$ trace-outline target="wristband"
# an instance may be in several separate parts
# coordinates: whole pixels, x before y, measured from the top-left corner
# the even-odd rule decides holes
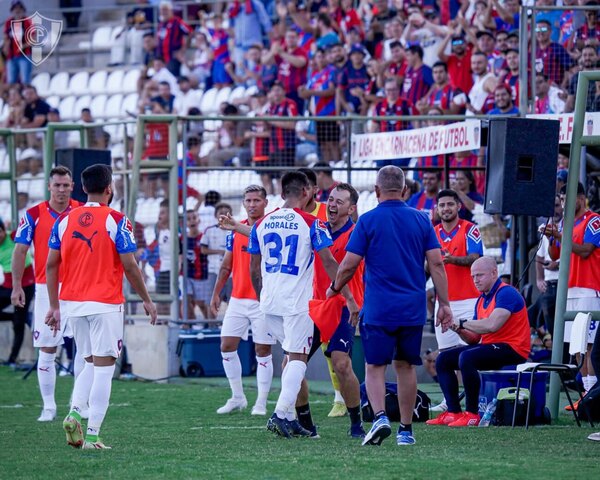
[[[338,294],[342,291],[341,290],[337,290],[335,287],[335,281],[332,281],[331,286],[330,284],[330,288],[334,293]]]
[[[464,324],[464,323],[469,320],[467,319],[460,319],[459,322],[459,329],[465,329]]]

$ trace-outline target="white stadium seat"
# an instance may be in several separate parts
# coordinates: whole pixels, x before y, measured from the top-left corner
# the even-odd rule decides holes
[[[89,108],[91,101],[92,100],[90,95],[85,95],[83,96],[78,98],[75,104],[74,108],[73,113],[76,119],[79,119],[81,116],[81,110],[84,108]]]
[[[94,50],[98,50],[107,49],[111,47],[111,43],[112,37],[113,27],[109,26],[101,26],[94,31],[92,38],[92,45],[91,45]]]
[[[43,72],[36,75],[32,80],[31,84],[36,87],[37,92],[40,97],[45,97],[49,94],[50,74],[47,72]]]
[[[44,100],[52,107],[55,108],[59,108],[60,102],[60,97],[57,95],[53,95],[48,97]]]
[[[215,100],[216,105],[215,107],[215,111],[219,111],[221,104],[228,102],[229,97],[231,93],[231,87],[224,87],[219,90]]]
[[[78,72],[72,76],[69,82],[68,93],[70,95],[74,95],[79,96],[88,93],[89,72],[82,71]]]
[[[243,86],[238,86],[232,90],[228,100],[230,102],[228,103],[233,103],[236,99],[244,98],[246,90],[247,89]]]
[[[121,109],[121,117],[129,117],[131,112],[133,114],[138,114],[138,104],[137,106],[138,98],[138,93],[130,93],[124,98]]]
[[[125,73],[123,70],[115,70],[109,74],[106,83],[105,93],[112,94],[119,93],[123,91],[123,81]]]
[[[216,100],[218,92],[217,88],[212,88],[207,91],[203,95],[201,104],[200,108],[201,112],[205,115],[217,112],[218,110],[218,105],[216,104]]]
[[[64,96],[68,94],[69,73],[65,72],[60,72],[55,74],[50,81],[48,89],[48,95],[55,95]]]
[[[138,69],[128,71],[124,76],[122,84],[122,93],[132,93],[137,92],[137,84],[140,74],[140,70]]]
[[[105,107],[107,100],[107,95],[96,95],[92,100],[90,104],[90,108],[91,112],[93,118],[104,118],[105,114]]]
[[[105,93],[107,77],[108,75],[105,70],[98,70],[90,77],[88,87],[88,92],[91,94],[101,94]]]
[[[122,115],[123,94],[115,94],[108,98],[105,107],[105,116],[111,118],[123,116]]]
[[[74,110],[75,103],[77,98],[73,95],[69,95],[71,96],[64,97],[61,101],[58,108],[60,115],[61,120],[69,121],[79,117],[79,116]]]

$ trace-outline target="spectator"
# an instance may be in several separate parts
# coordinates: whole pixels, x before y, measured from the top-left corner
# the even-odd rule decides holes
[[[112,46],[109,66],[125,65],[127,50],[129,50],[129,63],[133,65],[141,64],[143,61],[144,51],[143,44],[145,35],[151,32],[154,19],[154,10],[150,7],[144,7],[141,5],[135,7],[126,14],[126,23],[118,34],[114,37]],[[140,0],[138,4],[147,4],[147,0]]]
[[[471,69],[473,73],[474,84],[468,95],[468,102],[466,103],[467,115],[482,114],[486,105],[488,97],[492,95],[498,83],[498,80],[493,73],[488,71],[487,58],[485,54],[481,52],[474,52],[471,58]]]
[[[87,137],[87,142],[88,148],[95,149],[106,149],[108,145],[106,144],[105,137],[105,132],[101,126],[89,127],[86,126],[85,130]],[[87,125],[96,123],[94,119],[89,108],[83,108],[81,111],[81,115],[80,122]]]
[[[460,208],[458,214],[460,218],[468,221],[473,222],[473,211],[476,204],[482,205],[484,201],[483,197],[477,190],[473,173],[468,170],[459,170],[454,173],[454,181],[451,180],[450,184],[450,188],[456,192],[460,201]]]
[[[385,82],[385,98],[374,106],[374,117],[398,116],[406,116],[415,115],[415,109],[409,101],[400,97],[400,88],[395,78],[388,78]],[[406,130],[411,128],[409,120],[381,120],[379,121],[373,121],[371,130],[375,132],[395,131]]]
[[[172,248],[171,244],[172,238],[172,233],[170,229],[170,223],[169,200],[163,200],[160,204],[158,217],[155,229],[156,238],[155,239],[158,257],[158,270],[156,278],[156,293],[163,294],[176,293],[171,291],[171,283],[170,276],[172,267],[179,271],[179,260],[172,258]],[[157,305],[160,314],[167,315],[170,313],[170,303],[162,302]]]
[[[196,89],[193,89],[189,78],[185,76],[181,76],[178,80],[178,92],[174,95],[173,111],[181,115],[185,115],[189,114],[189,109],[199,106],[203,93]]]
[[[196,49],[193,58],[188,61],[188,67],[191,71],[190,76],[196,86],[207,89],[212,86],[212,74],[213,52],[211,46],[211,38],[207,29],[201,28],[196,31],[194,36]]]
[[[405,55],[404,49],[400,41],[391,42],[390,48],[391,52],[391,56],[390,60],[381,64],[378,77],[378,87],[383,88],[386,80],[390,78],[394,78],[399,85],[403,83],[408,66]]]
[[[432,70],[433,84],[426,95],[419,100],[416,105],[421,114],[427,114],[430,108],[434,106],[440,108],[443,114],[456,114],[460,113],[461,108],[454,100],[456,96],[462,93],[459,89],[453,88],[449,81],[447,66],[444,62],[436,62],[433,66]]]
[[[599,48],[598,36],[600,35],[600,26],[598,22],[598,10],[584,10],[585,18],[585,23],[580,27],[576,31],[572,37],[572,47],[579,51],[586,45],[590,45]],[[585,6],[598,6],[598,2],[596,0],[592,0],[585,3]]]
[[[370,18],[369,27],[366,31],[365,38],[365,43],[367,48],[370,52],[374,51],[376,45],[384,39],[384,25],[396,16],[398,12],[394,8],[390,8],[388,0],[374,0],[374,8],[369,5],[364,5],[363,8],[369,9],[367,14]]]
[[[175,109],[175,97],[172,93],[170,84],[166,81],[161,81],[158,85],[158,95],[151,98],[152,108],[152,113],[157,114],[174,114],[178,112]]]
[[[159,23],[157,29],[157,39],[159,56],[163,58],[167,68],[176,79],[180,74],[181,65],[184,61],[190,34],[192,30],[189,26],[173,13],[173,7],[170,1],[161,1],[159,7]]]
[[[407,203],[407,205],[425,213],[428,218],[434,223],[438,223],[439,219],[436,212],[436,207],[437,195],[441,188],[441,171],[425,171],[422,175],[423,190],[411,196]]]
[[[7,84],[14,84],[29,85],[31,82],[31,74],[32,64],[29,57],[31,57],[31,45],[28,36],[33,24],[30,18],[25,18],[26,14],[26,8],[23,2],[16,0],[12,0],[10,7],[10,12],[12,16],[7,19],[4,26],[3,52],[6,58],[7,80]],[[17,22],[14,26],[12,22]]]
[[[501,78],[500,83],[507,85],[510,89],[512,98],[515,103],[519,103],[519,90],[520,86],[519,77],[519,51],[512,48],[508,48],[505,54],[505,56],[507,71]]]
[[[470,71],[472,48],[467,43],[460,27],[457,30],[448,32],[442,43],[440,43],[437,54],[441,62],[447,62],[448,68],[449,80],[452,86],[465,92],[469,92],[473,85],[473,78]],[[445,52],[449,41],[451,45],[451,54],[447,56]]]
[[[350,50],[349,59],[342,73],[338,87],[339,101],[341,112],[352,114],[366,115],[369,104],[366,96],[370,80],[364,61],[365,57],[365,51],[361,45],[353,45]]]
[[[223,26],[223,18],[221,14],[217,14],[213,16],[213,28],[208,29],[211,36],[211,46],[213,59],[212,64],[212,84],[218,88],[233,84],[232,74],[235,70],[234,65],[231,60],[229,49],[229,41],[230,39],[228,31]]]
[[[316,202],[327,203],[331,192],[339,183],[333,179],[333,173],[331,168],[327,162],[318,162],[313,167],[316,174],[318,190],[316,196]]]
[[[236,65],[241,67],[245,54],[253,47],[257,46],[262,47],[263,39],[272,29],[272,24],[270,19],[266,12],[263,2],[258,0],[236,0],[230,3],[229,12],[229,20],[234,32],[235,46],[233,57]]]
[[[234,78],[236,80],[236,84],[240,84],[246,87],[256,86],[260,84],[263,67],[261,60],[262,44],[255,44],[247,48],[243,56],[242,62],[238,65],[238,69]]]
[[[490,257],[483,257],[476,260],[471,267],[471,273],[475,286],[481,293],[476,305],[474,319],[455,318],[452,329],[466,340],[466,334],[473,333],[481,335],[481,343],[459,347],[440,352],[436,362],[436,368],[438,379],[448,406],[448,411],[441,414],[435,419],[427,421],[427,425],[447,425],[451,427],[477,426],[479,422],[478,408],[480,385],[479,370],[496,370],[508,365],[520,364],[526,361],[530,350],[529,324],[524,300],[517,290],[499,279],[495,260]],[[465,412],[461,412],[458,389],[457,369],[462,374],[465,396]]]
[[[309,119],[297,122],[296,131],[298,142],[296,146],[295,160],[297,165],[306,165],[312,163],[316,157],[318,159],[319,149],[317,142],[316,127],[316,121]]]
[[[564,112],[565,102],[560,97],[562,94],[562,90],[555,86],[550,84],[548,76],[543,73],[536,75],[535,79],[536,83],[536,96],[534,108],[534,113],[539,114],[560,114]]]
[[[12,280],[11,267],[11,260],[15,245],[14,240],[15,234],[7,231],[4,223],[0,218],[0,269],[3,273],[3,282],[0,286],[0,321],[8,320],[12,320],[14,334],[12,347],[8,358],[4,364],[15,366],[24,338],[25,326],[28,319],[29,308],[34,295],[35,287],[35,278],[30,253],[27,252],[24,265],[25,268],[22,277],[22,286],[25,293],[25,302],[24,307],[15,307],[13,314],[3,314],[4,309],[11,305]]]
[[[559,10],[542,10],[536,12],[536,23],[543,21],[548,25],[549,29],[550,38],[552,42],[558,42],[560,37],[560,19],[563,13]],[[535,0],[535,4],[539,7],[550,6],[556,6],[556,0]]]
[[[161,82],[165,82],[169,85],[171,93],[177,93],[179,88],[177,81],[177,77],[175,77],[167,67],[165,61],[162,57],[154,57],[153,63],[154,73],[151,78],[152,82],[149,82],[149,88],[154,88],[158,89],[158,87]]]
[[[385,38],[375,46],[374,57],[379,60],[387,61],[391,60],[392,54],[391,49],[391,45],[396,42],[402,42],[402,36],[404,28],[402,21],[397,16],[387,22],[384,28]]]
[[[213,150],[208,156],[208,165],[213,166],[248,164],[250,155],[250,143],[248,137],[244,134],[249,128],[248,122],[227,120],[227,116],[235,116],[240,114],[238,108],[230,104],[226,104],[222,111],[224,118],[221,126],[218,130],[218,136],[217,149]]]
[[[332,45],[340,43],[340,38],[336,30],[339,26],[335,24],[332,19],[327,13],[322,12],[317,15],[317,29],[318,33],[317,48],[327,49]]]
[[[486,55],[488,63],[488,70],[498,77],[504,63],[504,58],[495,48],[496,43],[494,35],[490,30],[486,30],[476,32],[476,45],[478,50]]]
[[[379,170],[375,188],[379,203],[378,207],[361,216],[346,248],[347,252],[339,267],[336,278],[327,292],[328,297],[338,292],[352,278],[361,260],[365,259],[365,302],[360,326],[366,362],[366,384],[369,400],[376,417],[362,444],[378,444],[391,434],[391,427],[385,411],[385,368],[393,361],[396,374],[400,415],[400,424],[396,438],[399,445],[410,445],[415,443],[412,427],[412,419],[417,387],[415,366],[422,363],[420,356],[421,339],[426,316],[425,305],[425,282],[424,261],[428,261],[431,275],[439,297],[440,305],[438,320],[445,330],[452,322],[452,314],[449,307],[447,282],[438,242],[430,222],[420,213],[407,207],[401,199],[406,189],[403,171],[397,167],[387,166]],[[403,265],[412,275],[405,275],[403,269],[399,270],[396,265]],[[397,248],[401,243],[405,248]]]
[[[186,167],[196,167],[199,163],[199,156],[201,144],[201,138],[192,134],[187,137],[187,150],[183,160],[179,160],[178,165],[178,205],[183,205],[183,162],[186,161]],[[187,199],[192,198],[196,198],[196,204],[195,208],[196,210],[200,207],[202,199],[202,194],[188,184],[186,187],[187,192],[186,203],[187,205]]]
[[[17,128],[22,124],[26,103],[21,93],[21,88],[17,85],[12,85],[8,91],[8,101],[9,109],[7,118],[2,123],[2,128]]]
[[[517,107],[514,105],[509,87],[503,84],[502,84],[495,87],[494,93],[495,107],[489,111],[489,115],[518,115],[519,112]]]
[[[277,81],[284,87],[284,93],[287,98],[295,103],[296,111],[300,112],[304,112],[304,101],[300,97],[298,93],[298,88],[306,83],[308,58],[305,52],[298,44],[298,33],[294,28],[290,27],[285,34],[285,44],[273,42],[269,51],[263,58],[263,63],[267,64],[270,60],[274,59],[278,67]]]
[[[416,184],[419,185],[418,181],[421,181],[423,172],[421,169],[424,167],[444,167],[445,161],[445,154],[439,154],[437,155],[418,157],[416,165],[417,169],[414,173],[414,178],[417,180]],[[444,125],[445,122],[437,119],[437,117],[444,114],[441,108],[437,106],[430,106],[426,114],[432,119],[425,121],[425,126],[430,127]],[[408,195],[408,198],[404,201],[408,201],[411,195]]]
[[[194,307],[197,305],[205,319],[210,319],[208,305],[205,303],[203,293],[204,288],[202,281],[208,280],[208,263],[207,256],[202,253],[202,245],[203,232],[199,229],[200,223],[200,219],[198,213],[193,210],[187,210],[186,215],[188,232],[187,239],[187,261],[186,296],[188,303],[188,319],[195,320],[195,316]]]
[[[520,0],[505,0],[502,5],[498,0],[491,0],[491,4],[498,15],[493,19],[497,31],[503,31],[507,32],[519,28],[519,20],[520,16],[519,14]],[[491,9],[489,11],[491,14]]]
[[[36,88],[32,85],[26,85],[23,89],[23,96],[26,103],[24,111],[23,120],[21,124],[21,128],[41,128],[46,126],[48,120],[47,117],[50,107],[47,103],[38,96]]]
[[[408,19],[406,28],[403,34],[403,38],[408,45],[419,45],[423,51],[422,60],[427,65],[431,65],[440,59],[437,54],[439,45],[443,42],[444,38],[449,30],[447,26],[439,25],[439,16],[436,11],[431,10],[424,14],[421,6],[415,3],[407,6]]]
[[[565,78],[566,71],[571,67],[572,63],[570,56],[563,46],[551,40],[551,24],[546,20],[538,20],[536,26],[536,36],[537,44],[535,68],[537,73],[543,73],[547,74],[551,81],[561,86]]]
[[[423,63],[423,49],[418,45],[411,45],[406,51],[406,58],[408,67],[404,78],[402,96],[414,105],[426,95],[433,84],[432,69]]]
[[[598,54],[595,47],[591,46],[586,46],[582,49],[580,62],[582,70],[593,70],[597,69]],[[574,111],[575,99],[579,75],[579,71],[569,80],[568,91],[568,95],[565,106],[565,113],[570,113]],[[596,86],[595,82],[589,82],[588,91],[586,98],[586,111],[598,111],[599,109],[596,100]]]

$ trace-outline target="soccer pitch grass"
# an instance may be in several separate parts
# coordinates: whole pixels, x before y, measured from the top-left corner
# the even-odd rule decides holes
[[[266,431],[266,418],[250,416],[248,411],[222,416],[214,412],[230,396],[225,379],[178,380],[170,385],[127,381],[113,381],[111,405],[100,436],[114,449],[105,451],[81,451],[67,446],[61,427],[72,385],[72,377],[58,377],[57,382],[58,419],[50,423],[37,423],[41,407],[35,374],[23,382],[21,373],[0,366],[0,479],[108,478],[245,479],[422,479],[426,478],[463,479],[555,479],[597,478],[600,455],[600,444],[585,439],[593,430],[587,425],[580,429],[569,416],[563,413],[557,425],[529,429],[502,427],[455,429],[415,424],[416,446],[398,447],[393,435],[380,447],[361,447],[360,442],[347,437],[348,418],[326,418],[332,396],[324,383],[315,381],[311,395],[314,416],[322,438],[318,440],[302,439],[284,440]],[[244,378],[250,407],[256,396],[253,378]],[[277,382],[269,398],[274,401],[279,390]]]

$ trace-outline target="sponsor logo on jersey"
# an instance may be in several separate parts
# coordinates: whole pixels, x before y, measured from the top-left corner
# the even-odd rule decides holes
[[[481,241],[481,235],[479,230],[477,226],[473,226],[469,231],[468,233],[468,237],[472,239],[475,243],[480,243]]]
[[[589,224],[591,232],[595,235],[599,233],[600,233],[600,217],[596,217],[590,221]]]
[[[92,240],[94,236],[99,232],[95,231],[89,238],[77,231],[73,231],[72,236],[72,238],[74,238],[85,242],[89,248],[91,253],[92,252],[93,252],[92,244]]]

